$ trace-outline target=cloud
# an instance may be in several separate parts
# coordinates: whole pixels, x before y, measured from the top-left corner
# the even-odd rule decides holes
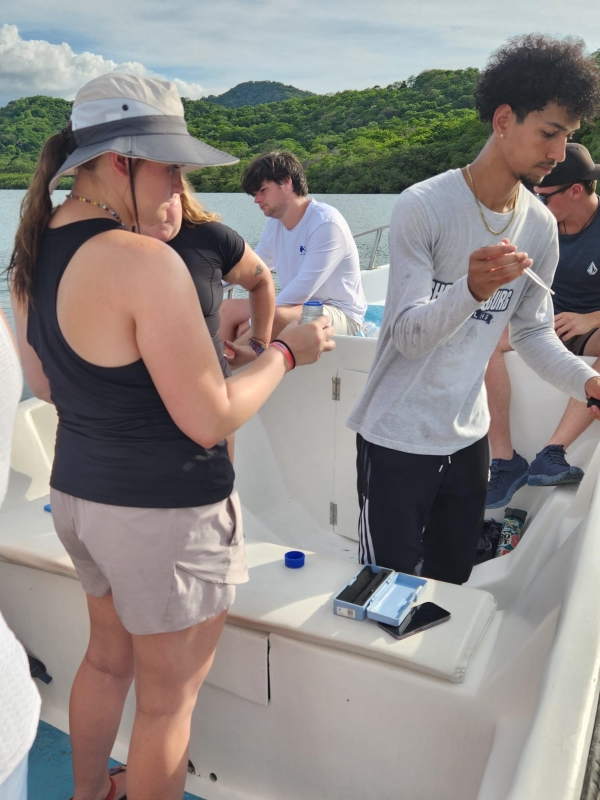
[[[2,21],[18,28],[20,47],[57,48],[54,78],[46,68],[34,84],[31,72],[35,67],[24,56],[11,76],[2,78],[4,54],[0,53],[0,85],[4,99],[43,90],[31,88],[53,82],[58,86],[53,93],[64,94],[61,82],[70,79],[71,95],[88,77],[83,66],[75,68],[75,59],[98,60],[111,70],[124,61],[183,82],[180,92],[195,97],[208,93],[217,94],[238,83],[251,80],[273,80],[321,93],[388,84],[430,68],[484,67],[489,54],[512,35],[537,31],[550,34],[584,36],[590,50],[600,49],[600,17],[597,0],[580,0],[566,10],[564,0],[503,0],[500,8],[496,0],[281,0],[181,0],[102,0],[101,5],[77,0],[53,0],[48,4],[35,0],[17,0],[3,9]],[[69,68],[59,65],[65,57]],[[60,59],[61,47],[68,52]]]
[[[90,52],[75,53],[68,43],[52,44],[44,40],[26,40],[21,38],[17,26],[4,24],[0,28],[0,104],[19,97],[40,94],[73,99],[78,89],[88,81],[103,74],[119,71],[154,77],[165,77],[146,68],[142,63],[135,61],[119,63]],[[175,79],[176,86],[181,95],[195,99],[211,93],[198,83]]]

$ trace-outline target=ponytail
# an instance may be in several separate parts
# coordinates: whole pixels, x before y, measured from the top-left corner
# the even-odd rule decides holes
[[[50,137],[45,143],[38,161],[34,175],[21,205],[19,226],[16,234],[14,247],[7,270],[12,293],[20,306],[27,307],[32,298],[33,278],[41,239],[53,213],[53,208],[49,188],[52,179],[76,145],[73,136],[70,123],[63,131]]]

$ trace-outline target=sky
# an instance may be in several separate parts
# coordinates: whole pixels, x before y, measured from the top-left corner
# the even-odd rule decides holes
[[[0,0],[0,105],[19,97],[42,94],[72,99],[80,86],[100,74],[115,70],[162,76],[175,81],[181,94],[194,99],[211,94],[219,94],[246,80],[274,80],[319,93],[384,86],[431,68],[484,67],[489,54],[511,36],[532,32],[584,37],[590,51],[600,49],[600,12],[598,0],[578,0],[577,5],[553,0],[321,0],[161,0],[103,0],[98,4],[75,0],[17,0]]]

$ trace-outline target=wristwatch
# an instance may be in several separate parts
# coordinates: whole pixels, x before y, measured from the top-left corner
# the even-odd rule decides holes
[[[263,342],[253,337],[248,340],[248,344],[253,351],[255,352],[257,356],[261,355],[266,349],[266,343]]]

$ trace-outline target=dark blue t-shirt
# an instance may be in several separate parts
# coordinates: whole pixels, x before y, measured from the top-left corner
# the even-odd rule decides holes
[[[553,300],[555,314],[566,312],[583,314],[600,311],[600,211],[598,211],[588,226],[577,234],[559,234],[559,260],[552,287],[555,292]]]

